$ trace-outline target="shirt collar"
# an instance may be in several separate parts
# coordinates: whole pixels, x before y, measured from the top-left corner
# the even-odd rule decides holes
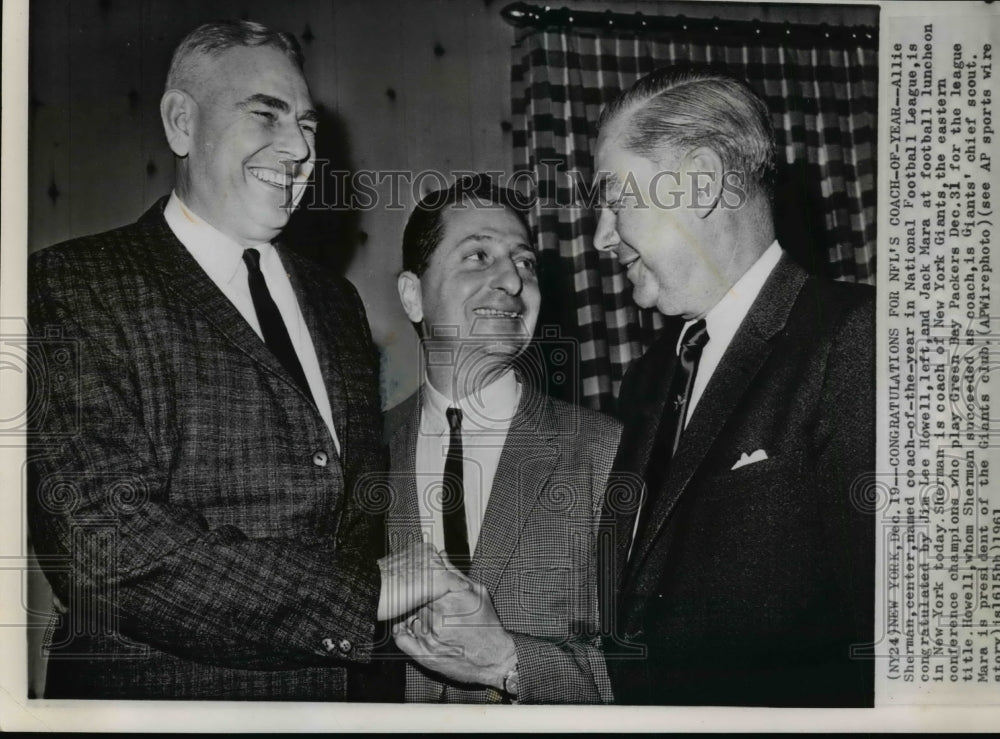
[[[172,191],[164,210],[164,217],[168,225],[183,245],[187,248],[210,277],[218,284],[227,284],[246,273],[241,270],[243,253],[246,248],[199,217],[185,205],[176,192]],[[267,242],[252,246],[260,251],[262,264],[269,256],[274,247]]]
[[[421,431],[439,434],[447,432],[449,428],[446,418],[446,412],[449,407],[459,407],[463,413],[462,424],[463,432],[491,429],[507,429],[517,409],[520,398],[520,387],[515,372],[511,368],[494,381],[470,395],[453,402],[437,390],[427,379],[425,374],[422,393]]]
[[[727,345],[735,334],[780,258],[782,251],[776,238],[752,266],[737,280],[718,303],[704,316],[710,342]],[[684,325],[678,338],[677,349],[678,355],[680,351],[680,342],[688,327],[696,321],[690,319]]]

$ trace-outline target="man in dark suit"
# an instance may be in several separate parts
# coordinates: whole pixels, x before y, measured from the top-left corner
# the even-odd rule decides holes
[[[669,318],[662,336],[628,371],[619,396],[624,432],[612,475],[641,474],[644,490],[630,497],[610,490],[605,516],[616,537],[604,552],[602,616],[609,670],[616,700],[623,703],[803,706],[872,706],[873,663],[863,652],[873,638],[875,520],[856,494],[874,468],[874,295],[869,287],[816,280],[790,261],[775,240],[769,186],[774,154],[769,114],[762,101],[743,83],[713,72],[661,70],[642,79],[602,114],[596,165],[606,192],[594,241],[624,264],[638,306],[655,308]]]
[[[407,701],[473,703],[516,701],[523,703],[597,703],[611,700],[606,670],[598,644],[594,533],[620,429],[613,418],[550,398],[531,386],[530,362],[519,362],[533,335],[540,302],[535,254],[526,224],[512,194],[479,177],[459,181],[449,190],[429,193],[416,207],[405,229],[399,291],[403,306],[422,337],[423,381],[391,443],[394,504],[389,513],[389,531],[393,548],[426,539],[443,551],[474,583],[470,590],[445,596],[395,625],[396,642],[415,661],[406,667]]]
[[[350,696],[376,645],[376,617],[388,619],[462,584],[427,545],[378,560],[377,511],[354,492],[361,477],[383,468],[376,354],[360,299],[352,286],[274,244],[313,169],[316,119],[293,36],[240,20],[204,25],[185,37],[174,54],[161,104],[162,122],[177,165],[175,189],[134,224],[43,250],[30,260],[30,312],[38,367],[73,366],[70,378],[47,377],[34,388],[44,408],[32,416],[29,512],[34,545],[61,607],[50,645],[46,697],[337,700]],[[70,361],[56,365],[58,351],[69,352]]]

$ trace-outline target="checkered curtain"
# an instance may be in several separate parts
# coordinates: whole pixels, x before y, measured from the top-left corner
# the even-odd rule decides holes
[[[579,353],[579,376],[559,393],[593,408],[611,411],[625,370],[651,344],[664,320],[655,310],[640,310],[630,301],[631,286],[615,259],[591,247],[597,213],[573,197],[573,182],[591,182],[597,122],[602,106],[646,73],[674,62],[720,63],[747,80],[766,101],[772,113],[778,148],[776,218],[779,240],[808,268],[840,280],[875,283],[875,158],[877,95],[877,31],[873,29],[858,41],[795,41],[807,35],[792,31],[780,43],[752,37],[743,42],[692,33],[653,35],[575,30],[523,30],[511,53],[515,181],[536,189],[538,197],[529,217],[546,272],[542,324],[558,325],[561,339],[573,339]],[[824,36],[813,28],[810,39]]]

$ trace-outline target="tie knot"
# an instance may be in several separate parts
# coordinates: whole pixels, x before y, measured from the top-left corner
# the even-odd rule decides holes
[[[704,319],[700,319],[687,327],[681,341],[682,350],[687,349],[701,350],[709,340],[706,323]]]
[[[249,269],[256,271],[260,271],[260,254],[258,250],[254,248],[246,248],[243,253],[243,260]]]
[[[462,412],[460,408],[449,407],[446,412],[446,416],[451,432],[457,432],[461,430]]]

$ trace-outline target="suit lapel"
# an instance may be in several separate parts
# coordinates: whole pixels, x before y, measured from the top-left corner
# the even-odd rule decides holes
[[[391,476],[391,488],[393,493],[388,520],[389,528],[389,551],[398,551],[413,543],[418,543],[423,540],[423,535],[420,517],[415,469],[416,465],[416,450],[422,403],[419,390],[406,422],[393,435],[390,442]]]
[[[184,303],[196,310],[237,348],[253,360],[281,377],[298,392],[302,390],[235,307],[209,277],[168,226],[162,212],[168,198],[164,198],[154,204],[138,222],[145,230],[147,264],[166,276],[165,285]]]
[[[416,477],[416,453],[422,405],[421,391],[419,390],[403,403],[412,405],[404,423],[392,435],[389,445],[391,465],[390,485],[392,492],[392,498],[387,519],[388,551],[395,552],[424,540],[419,507]],[[440,702],[446,685],[412,662],[407,662],[405,669],[405,698],[407,702]]]
[[[621,451],[631,458],[619,460],[627,465],[622,469],[632,469],[644,476],[650,460],[656,437],[667,403],[672,400],[669,396],[672,377],[677,363],[676,346],[683,321],[677,320],[675,324],[667,328],[651,350],[661,354],[661,359],[652,363],[653,372],[645,377],[645,385],[640,391],[640,396],[648,400],[637,422],[638,434],[631,437],[633,442]]]
[[[770,339],[786,325],[791,308],[806,278],[806,273],[784,254],[755,301],[724,355],[703,394],[682,437],[681,443],[672,461],[665,485],[652,502],[652,507],[638,536],[628,568],[631,573],[638,571],[644,558],[648,555],[674,507],[700,466],[704,458],[751,384],[753,379],[771,353]]]
[[[677,363],[677,358],[675,349],[679,331],[684,321],[677,321],[675,325],[665,328],[664,333],[649,351],[661,355],[651,358],[650,371],[645,374],[638,389],[638,396],[649,400],[633,422],[626,438],[623,434],[613,469],[634,473],[644,480],[658,431],[670,396],[671,379]],[[623,571],[629,560],[628,555],[635,523],[635,519],[641,497],[625,497],[635,501],[631,512],[623,505],[616,504],[613,517],[615,554],[614,559],[617,572],[617,582],[622,582]],[[637,485],[635,478],[629,477],[611,481],[615,488],[624,491],[643,490],[644,482]]]
[[[340,332],[334,322],[343,314],[328,300],[329,285],[318,284],[313,274],[283,248],[278,246],[282,262],[286,269],[317,356],[329,401],[334,428],[338,430],[342,463],[346,470],[348,463],[350,434],[345,432],[349,428],[350,386],[345,380],[340,358],[349,355],[348,350],[342,345]]]
[[[480,582],[494,595],[502,573],[514,553],[522,530],[557,464],[561,452],[552,434],[554,426],[551,405],[545,396],[523,385],[521,398],[506,439],[498,465],[470,571],[470,577]]]

